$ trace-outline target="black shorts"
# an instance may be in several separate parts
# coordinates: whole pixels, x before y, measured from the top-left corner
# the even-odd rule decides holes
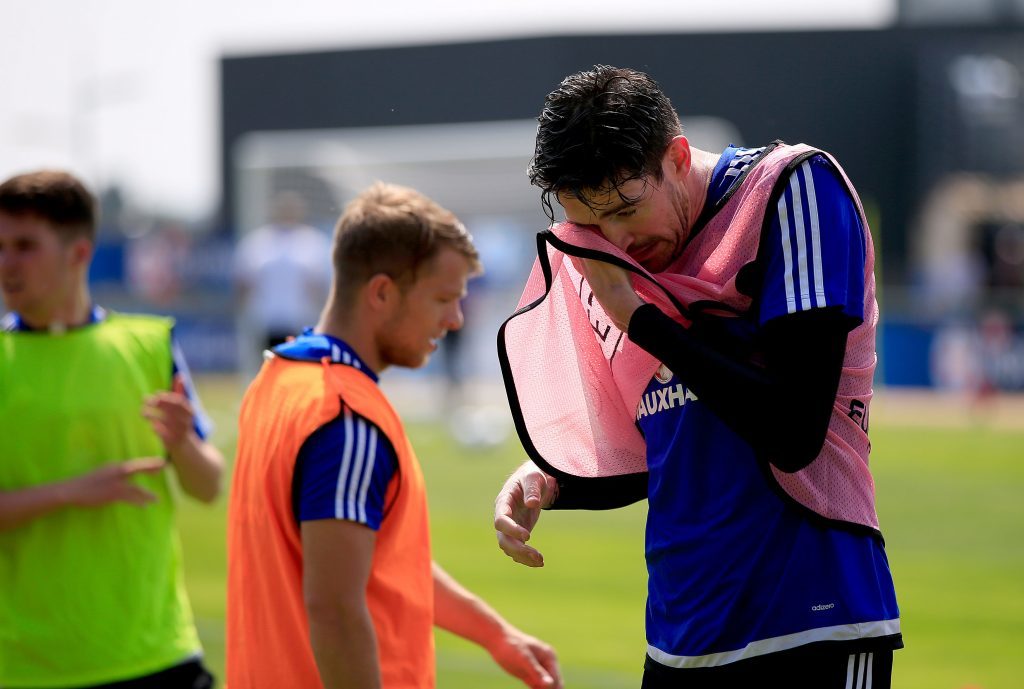
[[[212,689],[215,685],[215,680],[211,673],[205,668],[200,660],[196,659],[153,674],[128,680],[85,687],[78,687],[74,689]]]
[[[892,648],[878,647],[856,651],[848,643],[838,644],[818,644],[752,658],[716,667],[681,669],[664,666],[648,657],[645,663],[642,689],[722,689],[754,687],[783,687],[790,689],[890,689],[893,654]]]

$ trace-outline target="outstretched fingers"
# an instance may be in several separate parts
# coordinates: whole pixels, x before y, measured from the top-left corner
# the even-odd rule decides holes
[[[504,553],[518,563],[533,567],[541,567],[545,563],[542,554],[527,543],[544,507],[550,506],[554,499],[553,480],[530,463],[526,463],[514,472],[505,483],[495,501],[494,525],[499,546]]]
[[[158,457],[143,457],[122,462],[116,465],[116,485],[111,499],[141,507],[156,501],[158,496],[130,480],[134,476],[140,474],[155,474],[163,470],[166,465],[166,461]]]
[[[505,554],[516,562],[531,567],[544,567],[544,556],[536,549],[528,545],[523,541],[509,536],[501,531],[497,531],[497,539],[499,547]]]
[[[144,457],[104,465],[92,471],[68,480],[63,484],[70,503],[82,507],[94,507],[116,502],[122,502],[138,506],[143,506],[157,500],[157,496],[152,492],[135,483],[132,479],[135,475],[159,473],[167,463],[160,457]]]

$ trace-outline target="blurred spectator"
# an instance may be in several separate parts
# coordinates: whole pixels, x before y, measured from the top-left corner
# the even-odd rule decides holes
[[[992,309],[983,314],[978,324],[978,358],[980,363],[981,381],[979,388],[981,397],[990,397],[999,390],[1015,387],[1021,383],[1017,341],[1011,320],[1003,311]]]
[[[165,308],[175,303],[183,290],[182,274],[191,254],[191,236],[186,227],[173,222],[154,224],[149,231],[130,241],[127,252],[127,272],[128,284],[131,291],[151,305]]]
[[[978,342],[977,335],[971,323],[962,321],[953,321],[938,328],[931,345],[930,358],[931,379],[938,388],[946,390],[967,393],[981,388],[983,379],[978,354]]]
[[[320,306],[326,298],[329,286],[331,246],[329,236],[317,229],[305,224],[306,205],[302,196],[292,190],[278,193],[272,203],[272,216],[270,224],[251,231],[242,238],[236,255],[235,276],[242,307],[242,337],[252,345],[258,345],[260,349],[268,349],[285,341],[287,337],[299,334],[304,327],[318,320]]]
[[[987,301],[1005,291],[1018,291],[1024,284],[1024,179],[999,179],[976,174],[956,173],[943,178],[928,195],[922,207],[920,223],[915,235],[917,260],[922,274],[922,304],[928,314],[939,319],[957,318],[976,313]]]
[[[920,228],[913,234],[917,244],[917,258],[922,270],[922,290],[923,306],[929,314],[942,318],[954,314],[961,314],[975,309],[982,295],[986,269],[977,234],[973,230],[991,210],[991,186],[985,178],[964,173],[951,175],[941,180],[927,197],[921,211]]]
[[[993,308],[986,311],[975,321],[951,323],[939,329],[932,347],[931,357],[933,381],[939,388],[967,393],[976,407],[988,406],[999,391],[1024,390],[1024,338],[1015,331],[1012,320],[1005,311]]]

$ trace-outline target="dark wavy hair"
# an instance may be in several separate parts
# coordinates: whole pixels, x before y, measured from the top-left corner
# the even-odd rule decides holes
[[[531,182],[542,189],[542,204],[550,219],[554,219],[551,198],[564,191],[587,203],[583,192],[601,189],[616,190],[624,200],[631,200],[621,194],[621,186],[628,181],[649,177],[661,180],[661,160],[671,140],[682,132],[678,115],[657,83],[645,73],[626,68],[598,65],[590,70],[571,75],[546,97],[538,122],[535,153],[527,171]]]

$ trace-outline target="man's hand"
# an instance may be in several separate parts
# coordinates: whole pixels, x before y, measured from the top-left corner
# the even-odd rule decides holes
[[[506,482],[496,498],[494,522],[499,546],[503,552],[517,562],[532,567],[540,567],[544,565],[542,553],[526,544],[540,516],[541,509],[552,505],[557,495],[557,481],[539,469],[529,460],[515,471]]]
[[[562,689],[563,683],[555,651],[547,644],[509,625],[505,629],[502,639],[489,649],[494,660],[509,674],[519,679],[531,689]]]
[[[223,457],[217,448],[200,437],[195,428],[194,411],[186,394],[183,380],[180,374],[175,377],[172,391],[159,392],[149,397],[144,401],[142,413],[161,440],[168,453],[169,458],[185,493],[205,503],[211,503],[220,494],[224,463]]]
[[[633,288],[629,272],[622,268],[603,261],[588,259],[580,259],[584,276],[604,311],[620,331],[628,332],[629,321],[634,311],[644,303]]]
[[[560,689],[563,685],[555,653],[549,645],[521,631],[507,621],[482,599],[462,586],[435,561],[432,565],[434,584],[434,621],[437,626],[484,647],[504,671],[522,681],[532,689]]]
[[[94,470],[69,479],[14,490],[0,491],[0,531],[17,528],[57,511],[72,507],[93,508],[119,502],[143,506],[156,500],[157,496],[133,482],[132,478],[138,474],[152,474],[163,470],[165,463],[163,459],[154,457],[145,457],[122,462],[106,464]]]
[[[157,499],[153,493],[137,485],[131,479],[137,474],[152,474],[163,470],[166,463],[163,459],[154,457],[145,457],[117,463],[107,464],[95,470],[66,481],[62,483],[62,489],[65,493],[68,505],[80,507],[97,507],[116,502],[123,502],[139,506],[149,504]]]
[[[182,447],[194,432],[194,412],[186,395],[183,381],[178,376],[174,383],[174,391],[160,392],[150,396],[144,401],[142,413],[168,450],[172,452]]]

